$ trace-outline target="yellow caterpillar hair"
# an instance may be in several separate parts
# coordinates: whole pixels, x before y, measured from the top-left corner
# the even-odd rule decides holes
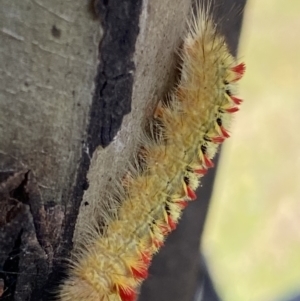
[[[67,278],[59,288],[59,300],[64,301],[136,301],[136,290],[148,274],[148,268],[152,257],[163,244],[166,235],[176,227],[182,212],[189,202],[196,198],[195,191],[201,178],[213,164],[212,160],[220,143],[229,137],[228,130],[233,113],[237,111],[241,101],[234,93],[234,86],[244,73],[245,68],[244,64],[237,64],[234,57],[230,54],[223,37],[216,32],[216,28],[206,10],[197,9],[196,13],[192,16],[180,55],[182,60],[180,79],[167,100],[160,103],[144,134],[143,142],[134,160],[134,166],[123,179],[117,196],[119,205],[116,216],[112,218],[98,231],[99,226],[94,225],[94,237],[74,255],[75,259],[69,269]]]

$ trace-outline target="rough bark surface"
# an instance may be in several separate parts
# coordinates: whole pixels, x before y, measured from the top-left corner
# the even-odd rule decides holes
[[[179,47],[192,0],[122,0],[77,1],[17,0],[0,0],[0,120],[0,300],[46,300],[46,294],[60,277],[64,267],[63,259],[69,256],[74,242],[80,240],[80,233],[88,216],[105,193],[107,183],[121,172],[136,147],[140,130],[146,116],[151,114],[155,102],[164,96],[174,81],[176,73],[176,59],[175,50]],[[172,291],[173,300],[188,300],[175,293],[182,287],[177,280],[186,278],[185,296],[192,296],[195,285],[192,278],[198,271],[197,264],[199,237],[202,228],[208,201],[191,206],[186,213],[179,229],[166,243],[182,249],[162,249],[162,258],[152,266],[151,274],[159,274],[157,281],[152,275],[142,291],[142,299],[159,301],[172,299],[163,292]],[[240,20],[228,37],[233,37],[232,49],[236,49]],[[188,275],[182,269],[184,262],[194,263]],[[182,262],[176,276],[170,274],[178,262]],[[208,177],[205,181],[212,182]],[[161,296],[157,293],[162,289]]]
[[[29,300],[43,286],[52,267],[54,255],[59,245],[66,208],[71,202],[72,189],[77,174],[82,152],[82,146],[86,139],[86,130],[88,122],[97,63],[98,45],[101,35],[99,22],[94,18],[88,2],[76,1],[62,1],[28,0],[20,1],[0,0],[0,37],[1,41],[0,62],[0,171],[2,182],[2,204],[7,208],[0,211],[2,220],[0,248],[1,258],[1,277],[4,281],[4,292],[2,298],[6,300]],[[15,185],[8,185],[12,181]]]

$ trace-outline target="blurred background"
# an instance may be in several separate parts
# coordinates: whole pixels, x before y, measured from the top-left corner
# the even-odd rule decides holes
[[[207,260],[210,272],[222,301],[266,301],[289,300],[293,295],[300,294],[300,136],[298,130],[300,126],[300,0],[248,0],[244,20],[239,52],[239,61],[245,61],[247,66],[246,74],[240,84],[239,94],[244,100],[232,126],[232,136],[224,145],[222,152],[211,205],[202,244],[202,250]]]

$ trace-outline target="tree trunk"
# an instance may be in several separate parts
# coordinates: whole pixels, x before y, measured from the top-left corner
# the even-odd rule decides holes
[[[75,240],[80,238],[84,223],[94,206],[105,192],[107,183],[121,173],[135,149],[140,131],[147,116],[151,115],[157,99],[162,99],[174,82],[176,75],[176,50],[180,46],[192,0],[104,0],[94,1],[0,0],[0,59],[2,63],[0,67],[0,229],[0,300],[46,300],[46,295],[53,290],[63,275],[65,264],[64,259],[69,257]],[[191,300],[195,287],[199,241],[207,209],[214,173],[212,172],[203,183],[205,190],[200,191],[201,200],[188,208],[177,231],[171,235],[160,255],[155,259],[150,271],[152,275],[143,288],[140,300]],[[229,22],[224,28],[232,51],[236,50],[242,15],[230,16],[234,23]],[[233,5],[234,1],[226,0],[223,5],[216,5],[217,16],[228,15],[221,10]],[[240,0],[239,5],[243,7],[245,0]]]

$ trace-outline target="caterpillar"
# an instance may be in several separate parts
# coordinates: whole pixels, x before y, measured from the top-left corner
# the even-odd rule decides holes
[[[209,8],[197,8],[188,24],[188,29],[180,54],[180,77],[177,84],[166,99],[159,103],[143,134],[139,149],[115,193],[114,202],[118,204],[117,212],[106,218],[105,223],[91,224],[91,239],[74,254],[74,260],[69,267],[68,276],[59,287],[58,298],[62,301],[136,301],[138,287],[148,275],[148,268],[154,255],[163,244],[166,236],[175,229],[183,210],[196,196],[195,191],[208,169],[214,166],[212,159],[217,151],[218,147],[229,135],[228,131],[233,113],[237,112],[242,100],[236,96],[236,83],[244,75],[245,65],[237,62],[229,52],[224,37],[217,32],[216,26],[209,15]]]

